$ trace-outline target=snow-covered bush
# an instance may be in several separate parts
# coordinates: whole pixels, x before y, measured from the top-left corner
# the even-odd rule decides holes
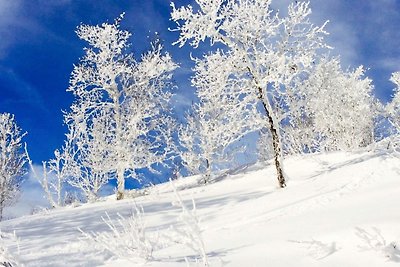
[[[22,143],[22,139],[25,134],[21,132],[21,130],[15,121],[14,116],[8,113],[0,113],[0,222],[2,219],[3,213],[3,209],[14,202],[18,196],[20,188],[21,178],[26,172],[25,166],[26,160],[26,155],[23,150]]]
[[[281,111],[285,108],[286,100],[286,89],[291,88],[296,79],[304,75],[313,64],[317,50],[327,47],[323,40],[326,33],[323,26],[319,27],[314,26],[308,19],[311,12],[308,2],[298,1],[289,5],[287,17],[280,17],[275,10],[271,8],[271,0],[229,0],[225,1],[197,0],[195,9],[190,5],[177,8],[173,2],[171,16],[173,21],[177,22],[176,30],[180,32],[180,36],[176,44],[183,46],[188,42],[195,48],[208,38],[212,44],[219,44],[225,50],[225,56],[220,58],[215,64],[222,68],[226,68],[229,78],[221,86],[228,87],[236,81],[240,83],[241,95],[244,105],[252,106],[257,102],[263,115],[263,122],[259,127],[269,129],[274,153],[274,158],[279,186],[284,187],[286,183],[283,170],[282,156],[282,137],[280,131],[281,124],[286,118],[286,113]],[[237,112],[241,112],[240,108]]]
[[[172,203],[174,207],[181,209],[180,217],[179,215],[178,220],[179,225],[176,227],[171,227],[169,232],[167,238],[175,243],[181,244],[189,248],[200,257],[195,259],[197,263],[201,262],[201,265],[206,267],[210,266],[208,258],[205,247],[204,240],[202,234],[202,230],[200,226],[200,222],[196,212],[196,205],[194,200],[192,198],[192,209],[186,206],[172,181],[171,182],[175,196],[175,201]]]
[[[202,266],[209,266],[208,256],[206,252],[199,220],[196,211],[195,201],[193,199],[191,209],[184,203],[180,195],[177,191],[172,181],[171,182],[175,194],[175,198],[172,205],[180,209],[180,213],[177,219],[177,225],[171,227],[161,235],[158,233],[148,233],[145,221],[145,215],[143,207],[134,204],[132,214],[128,219],[117,213],[117,218],[111,218],[108,213],[102,219],[110,231],[98,232],[86,232],[81,229],[78,229],[90,244],[107,251],[119,258],[131,261],[137,263],[144,263],[153,259],[153,252],[158,249],[180,244],[188,248],[199,256],[194,261]],[[186,258],[188,265],[190,260]]]
[[[19,254],[19,241],[15,233],[11,234],[4,233],[0,231],[0,266],[11,267],[21,267],[25,265],[23,265],[18,263],[18,261],[16,258],[16,254]],[[17,247],[17,251],[11,254],[4,241],[7,239],[11,240],[11,242],[15,243]]]
[[[378,228],[374,227],[371,228],[371,231],[368,231],[362,228],[356,227],[355,234],[365,243],[359,246],[360,249],[365,250],[371,250],[381,254],[383,256],[389,260],[393,261],[398,262],[400,261],[400,250],[397,243],[395,241],[388,243]]]
[[[115,224],[108,214],[102,218],[104,222],[108,227],[110,231],[106,232],[95,232],[89,233],[85,232],[80,229],[85,238],[89,240],[93,244],[98,246],[102,249],[107,250],[119,258],[128,260],[136,263],[141,262],[146,262],[152,258],[153,247],[153,243],[147,235],[143,208],[135,205],[131,216],[128,219],[119,214]]]

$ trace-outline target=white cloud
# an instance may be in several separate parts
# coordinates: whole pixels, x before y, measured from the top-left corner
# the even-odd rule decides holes
[[[400,56],[396,56],[398,57],[387,57],[381,58],[378,62],[377,60],[377,65],[391,73],[398,71],[400,71]]]
[[[9,18],[14,16],[20,5],[20,1],[16,0],[11,1],[7,0],[0,0],[0,20],[1,24],[2,24],[9,19]]]
[[[310,21],[315,25],[320,26],[324,23],[329,20],[329,22],[326,27],[326,31],[330,33],[326,38],[326,43],[335,49],[329,53],[332,55],[340,55],[341,60],[343,67],[358,65],[359,60],[358,55],[358,51],[359,41],[354,31],[354,29],[344,21],[340,12],[343,7],[340,3],[343,1],[335,1],[315,0],[310,2],[310,5],[312,12]],[[291,0],[275,0],[271,2],[273,8],[279,9],[281,15],[286,16],[288,5],[294,2]]]
[[[341,63],[344,68],[350,67],[350,66],[354,67],[360,64],[359,53],[358,55],[359,40],[353,30],[344,23],[333,20],[327,25],[327,29],[330,34],[327,38],[328,44],[333,47],[332,55],[338,55],[341,59]]]
[[[51,12],[55,12],[61,8],[62,6],[71,2],[71,0],[40,0],[36,3],[39,9],[33,11],[29,9],[32,8],[32,3],[29,5],[24,4],[22,0],[0,0],[0,34],[1,38],[0,43],[0,59],[4,58],[7,54],[9,49],[15,44],[22,41],[26,42],[30,42],[35,39],[32,36],[45,33],[46,37],[60,40],[64,40],[62,34],[56,34],[48,30],[44,24],[36,17],[31,15],[45,14]]]

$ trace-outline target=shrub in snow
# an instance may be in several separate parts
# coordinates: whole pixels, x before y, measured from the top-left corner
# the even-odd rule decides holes
[[[141,56],[140,60],[136,60],[133,55],[127,51],[130,32],[119,29],[122,16],[112,24],[106,23],[97,26],[80,25],[77,30],[77,36],[89,44],[79,64],[75,65],[72,73],[68,90],[73,93],[76,99],[71,107],[71,111],[65,115],[65,122],[74,133],[71,137],[78,153],[78,166],[83,171],[81,176],[77,178],[77,182],[88,183],[95,181],[102,181],[106,178],[117,178],[117,199],[122,199],[124,196],[125,176],[136,177],[135,170],[139,168],[146,168],[163,161],[169,151],[168,146],[170,138],[169,131],[173,126],[170,119],[167,115],[171,93],[166,89],[170,86],[171,73],[177,66],[172,60],[170,55],[162,51],[161,45],[157,44],[153,45],[151,50]]]
[[[375,251],[381,254],[388,259],[396,262],[400,261],[400,250],[396,242],[392,242],[388,243],[383,236],[380,230],[376,227],[372,227],[371,232],[366,230],[358,227],[357,226],[355,234],[363,241],[365,245],[359,246],[362,250],[370,250]]]
[[[154,250],[171,246],[177,244],[181,244],[195,252],[199,256],[194,261],[202,266],[209,266],[208,258],[206,252],[199,220],[196,213],[196,208],[194,200],[192,200],[192,208],[190,209],[186,206],[176,189],[173,186],[176,198],[173,206],[180,208],[181,212],[177,220],[179,225],[175,227],[171,227],[168,232],[164,233],[161,237],[166,238],[165,242],[160,242],[160,237],[158,234],[152,235],[147,233],[144,217],[144,211],[142,207],[138,207],[135,203],[133,213],[128,219],[117,213],[117,218],[111,218],[107,212],[106,217],[102,219],[109,229],[109,231],[103,232],[85,232],[81,229],[78,229],[89,243],[109,252],[119,258],[131,261],[137,263],[145,263],[153,258],[152,254]],[[186,258],[186,260],[189,266],[189,259]]]
[[[196,213],[196,207],[195,202],[192,198],[192,209],[188,208],[184,203],[180,195],[177,191],[172,181],[171,182],[175,195],[175,202],[172,202],[173,206],[180,208],[181,210],[180,216],[178,217],[178,221],[181,225],[177,227],[171,227],[170,231],[166,237],[175,243],[180,243],[194,251],[198,256],[195,260],[203,266],[210,266],[207,255],[200,225],[200,222]]]
[[[146,232],[146,227],[144,219],[144,212],[142,207],[138,208],[135,204],[132,214],[129,218],[125,218],[121,215],[119,213],[115,223],[106,212],[106,218],[101,217],[110,230],[109,232],[97,232],[87,233],[79,229],[85,237],[95,245],[97,245],[101,248],[110,252],[119,258],[135,262],[144,261],[149,261],[152,257],[153,247],[153,243],[149,238]]]
[[[15,201],[19,193],[21,178],[26,172],[25,167],[26,159],[26,155],[23,150],[22,145],[22,139],[25,135],[18,126],[15,121],[14,116],[8,113],[0,113],[0,221],[3,219],[3,209]]]
[[[263,122],[260,127],[269,129],[271,136],[271,141],[274,152],[274,159],[279,185],[284,188],[286,182],[283,171],[282,158],[282,137],[280,131],[281,124],[286,117],[284,110],[288,94],[287,89],[292,87],[296,80],[304,75],[313,64],[318,49],[327,47],[323,41],[325,34],[324,27],[315,27],[310,23],[309,18],[311,11],[307,2],[300,1],[290,4],[287,17],[281,17],[272,9],[270,0],[230,0],[226,1],[196,0],[197,5],[196,9],[190,5],[177,8],[172,2],[172,20],[177,22],[177,30],[181,32],[179,39],[176,43],[182,46],[188,41],[195,48],[208,37],[213,45],[217,43],[224,47],[225,54],[216,63],[221,68],[225,68],[228,74],[226,79],[220,85],[227,89],[237,82],[243,104],[248,106],[259,105],[263,118]],[[237,109],[238,114],[243,110]]]
[[[5,239],[9,239],[14,243],[16,243],[17,247],[17,254],[19,254],[19,241],[15,234],[7,234],[0,231],[0,266],[11,267],[15,267],[22,266],[24,265],[19,264],[15,257],[7,248],[5,244]]]

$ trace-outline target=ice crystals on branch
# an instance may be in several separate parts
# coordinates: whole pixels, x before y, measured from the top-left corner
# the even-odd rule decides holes
[[[7,113],[0,113],[0,222],[3,218],[3,209],[15,202],[19,192],[20,191],[21,177],[26,173],[25,164],[27,162],[26,153],[24,153],[22,145],[22,139],[25,135],[15,121],[14,115]]]
[[[288,98],[287,89],[291,87],[296,79],[308,71],[314,61],[317,51],[328,47],[324,42],[324,37],[328,33],[324,30],[325,24],[320,27],[313,26],[308,19],[311,12],[308,2],[297,2],[290,5],[287,17],[281,18],[278,13],[271,9],[271,0],[226,0],[195,0],[199,8],[195,11],[191,5],[177,8],[173,2],[172,5],[171,19],[177,23],[176,31],[180,31],[180,36],[176,44],[182,46],[190,40],[193,47],[198,47],[201,42],[208,38],[212,44],[219,43],[223,45],[228,56],[234,58],[236,64],[228,65],[230,73],[240,79],[246,76],[247,82],[242,91],[246,101],[251,105],[258,102],[262,107],[264,121],[258,129],[269,128],[271,135],[271,142],[274,149],[274,160],[280,187],[284,187],[286,183],[283,170],[281,124],[285,118],[282,111]],[[220,66],[230,64],[224,61],[220,61]]]
[[[72,184],[87,183],[92,184],[94,189],[93,181],[103,181],[107,178],[116,178],[118,183],[117,199],[124,198],[125,177],[137,178],[134,170],[141,168],[149,168],[154,164],[164,161],[169,152],[170,132],[172,121],[168,114],[171,94],[169,90],[172,71],[178,67],[172,60],[170,55],[162,51],[161,45],[153,45],[150,51],[142,55],[140,60],[136,60],[127,50],[130,33],[119,28],[122,16],[112,24],[106,23],[97,26],[79,25],[77,32],[79,38],[88,42],[90,47],[85,49],[85,54],[78,65],[74,66],[68,90],[72,92],[76,98],[65,118],[66,123],[74,134],[72,138],[78,157],[77,164],[83,172]]]

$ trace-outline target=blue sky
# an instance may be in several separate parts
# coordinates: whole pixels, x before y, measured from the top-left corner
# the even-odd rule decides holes
[[[84,43],[77,38],[74,31],[79,23],[96,24],[106,21],[112,21],[122,13],[126,12],[122,27],[132,32],[132,48],[138,56],[149,47],[149,42],[157,31],[163,40],[166,49],[181,66],[175,78],[179,86],[177,107],[180,113],[190,104],[190,99],[193,91],[188,80],[191,64],[189,57],[190,47],[178,48],[170,44],[178,38],[178,33],[167,31],[175,26],[169,19],[169,0],[4,0],[0,0],[0,112],[9,112],[15,114],[17,122],[29,134],[26,138],[33,161],[38,163],[51,157],[54,150],[63,144],[65,128],[62,123],[62,110],[67,110],[74,98],[66,90],[73,64],[78,62],[83,53]],[[361,64],[370,69],[366,74],[374,80],[376,96],[384,102],[389,101],[393,86],[388,80],[392,72],[400,69],[400,32],[397,27],[400,23],[400,0],[311,0],[311,6],[313,10],[312,19],[315,24],[321,24],[326,20],[331,20],[326,29],[331,33],[327,40],[335,49],[332,54],[340,54],[344,67],[355,67]],[[277,8],[285,10],[290,0],[275,0],[272,4]],[[176,0],[177,7],[192,2],[188,0],[181,1]]]

